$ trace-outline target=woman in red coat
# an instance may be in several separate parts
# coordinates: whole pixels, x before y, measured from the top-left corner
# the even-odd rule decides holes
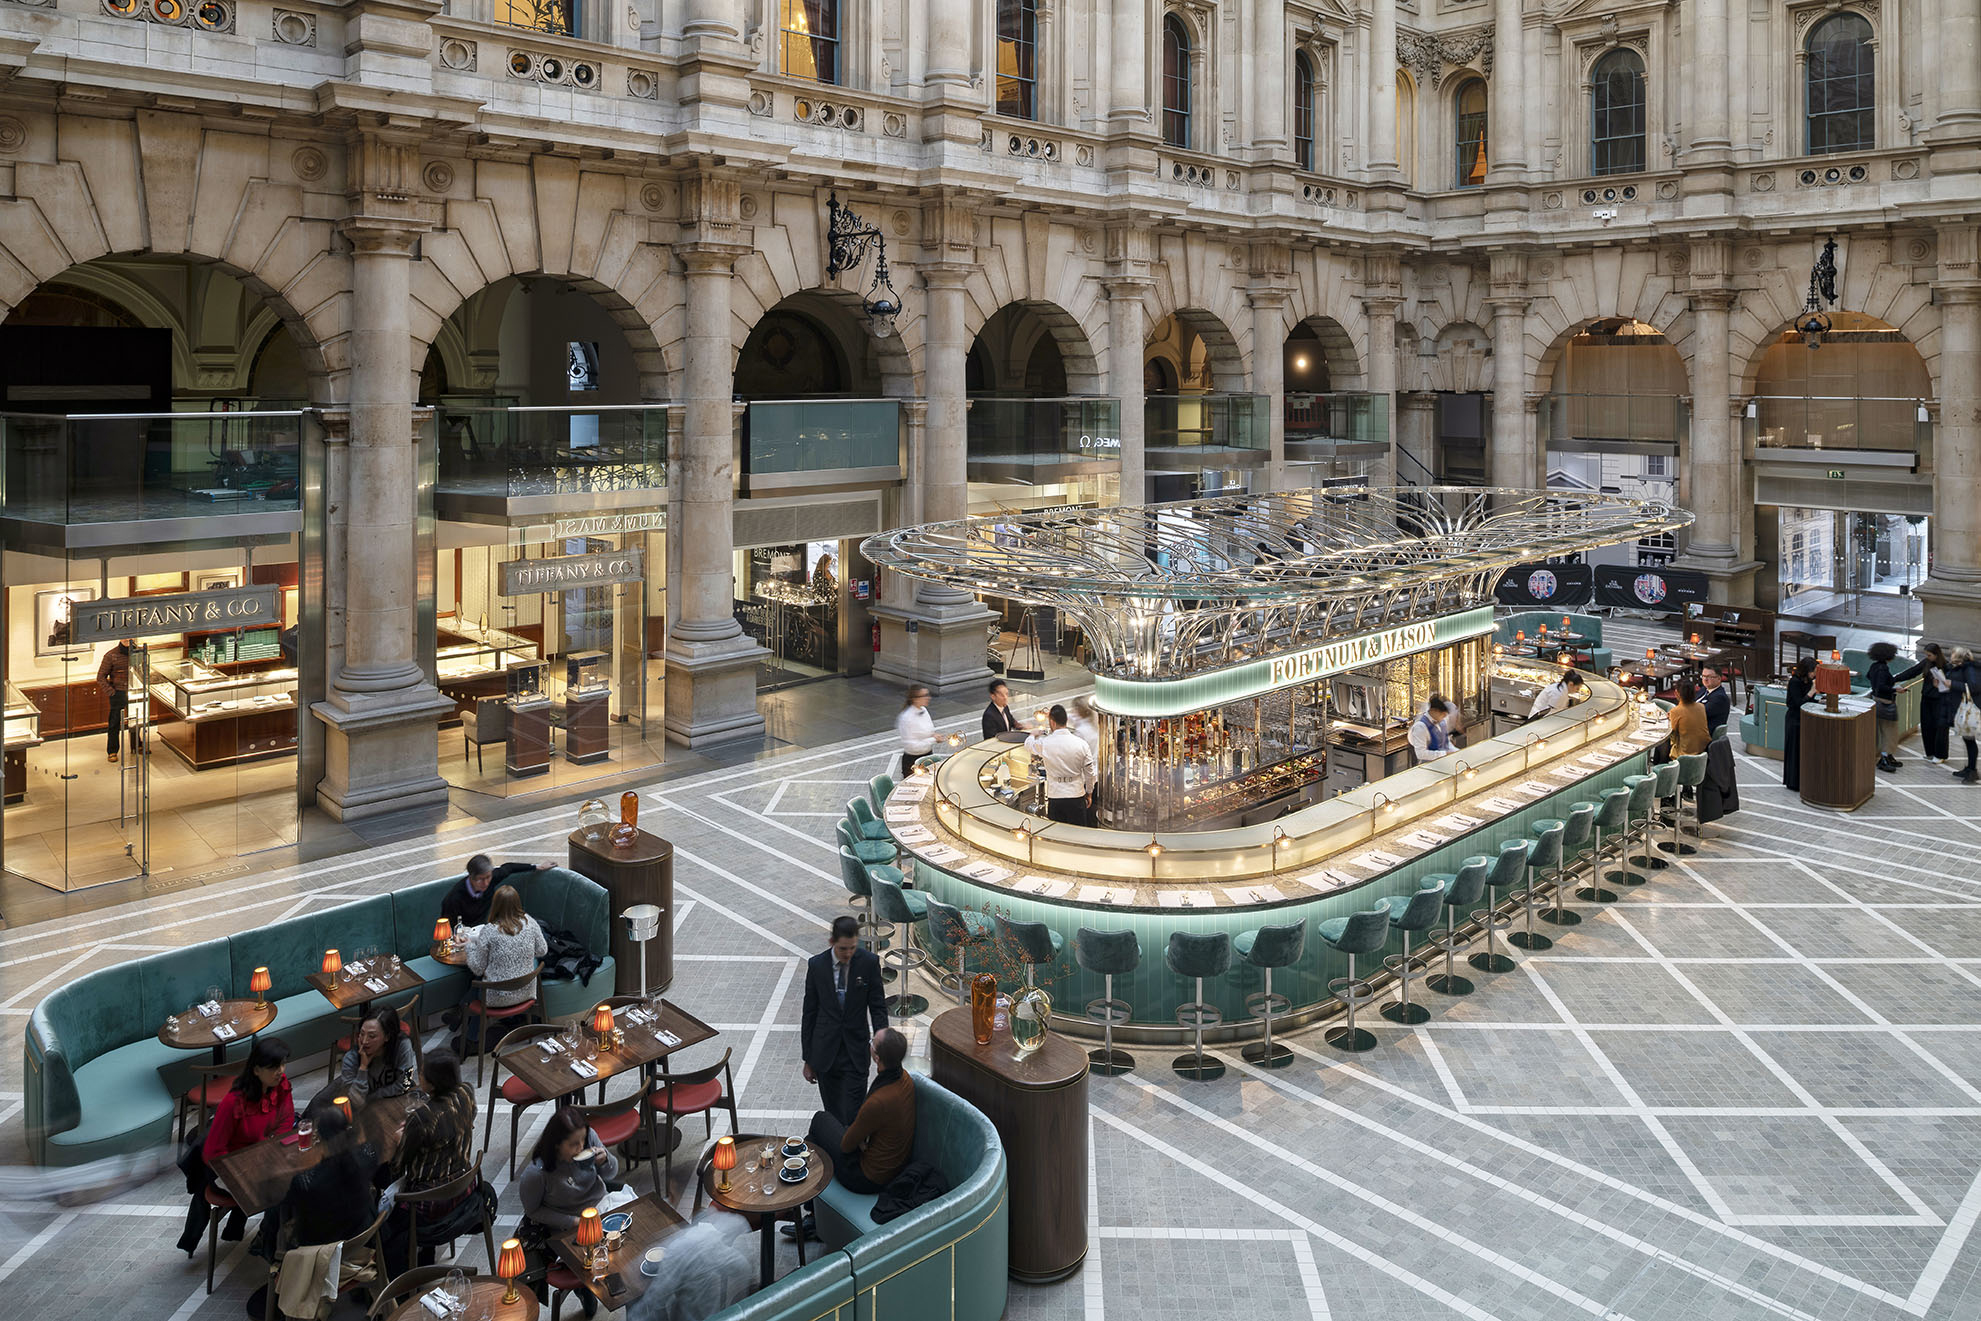
[[[218,1104],[201,1148],[201,1158],[186,1170],[191,1199],[184,1231],[177,1246],[193,1257],[208,1225],[209,1213],[204,1191],[214,1180],[210,1164],[217,1158],[294,1127],[295,1117],[291,1086],[284,1067],[291,1050],[280,1037],[264,1037],[255,1040],[239,1078]],[[221,1236],[231,1241],[243,1238],[246,1218],[237,1208],[229,1216]]]

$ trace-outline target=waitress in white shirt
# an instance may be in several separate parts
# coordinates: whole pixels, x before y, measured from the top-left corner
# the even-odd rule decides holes
[[[933,751],[936,735],[931,716],[927,708],[930,700],[930,689],[921,685],[914,685],[908,690],[904,707],[897,717],[896,730],[901,747],[900,778],[908,777],[918,760]]]
[[[1054,704],[1047,713],[1051,732],[1043,736],[1034,735],[1026,740],[1027,750],[1043,762],[1046,781],[1047,815],[1051,820],[1076,825],[1092,825],[1091,794],[1097,780],[1097,763],[1093,752],[1085,741],[1067,727],[1068,714],[1064,706]]]
[[[1553,683],[1543,688],[1537,695],[1533,703],[1528,717],[1530,721],[1567,708],[1577,695],[1583,692],[1585,685],[1579,674],[1572,670],[1567,670]]]
[[[1418,764],[1440,759],[1455,750],[1445,723],[1450,711],[1449,703],[1441,694],[1433,694],[1428,700],[1425,710],[1411,722],[1407,737]]]

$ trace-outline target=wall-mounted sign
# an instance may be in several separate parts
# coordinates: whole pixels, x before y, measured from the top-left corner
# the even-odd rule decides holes
[[[279,586],[268,585],[80,603],[74,604],[71,641],[77,644],[185,633],[189,631],[222,631],[253,627],[280,626]]]
[[[1841,480],[1846,478],[1846,470],[1842,469],[1828,469],[1826,478],[1831,479]]]
[[[1492,607],[1488,605],[1356,636],[1333,639],[1308,648],[1182,679],[1136,680],[1096,675],[1095,698],[1104,711],[1124,717],[1156,717],[1178,715],[1257,695],[1491,633],[1494,625]]]
[[[499,595],[511,597],[563,590],[644,581],[643,547],[626,550],[539,559],[505,561],[500,565]]]
[[[553,526],[553,539],[608,535],[665,530],[667,517],[665,510],[643,512],[619,513],[558,519]]]

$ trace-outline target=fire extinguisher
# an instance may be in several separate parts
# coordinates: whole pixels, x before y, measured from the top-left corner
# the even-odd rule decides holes
[[[881,623],[877,620],[871,623],[871,642],[872,650],[876,653],[881,652]]]

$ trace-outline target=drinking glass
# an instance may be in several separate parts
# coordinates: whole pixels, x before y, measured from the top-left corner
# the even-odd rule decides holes
[[[456,1315],[464,1315],[472,1295],[472,1290],[463,1271],[451,1269],[446,1278],[446,1293],[453,1300],[452,1309]]]
[[[301,1151],[309,1151],[313,1145],[314,1123],[309,1118],[299,1117],[296,1123],[296,1130],[298,1137],[298,1146]]]
[[[768,1172],[774,1171],[776,1150],[774,1143],[766,1141],[761,1148],[759,1156],[762,1167]]]
[[[203,1004],[218,1004],[222,998],[221,988],[216,985],[210,985],[206,990]]]

